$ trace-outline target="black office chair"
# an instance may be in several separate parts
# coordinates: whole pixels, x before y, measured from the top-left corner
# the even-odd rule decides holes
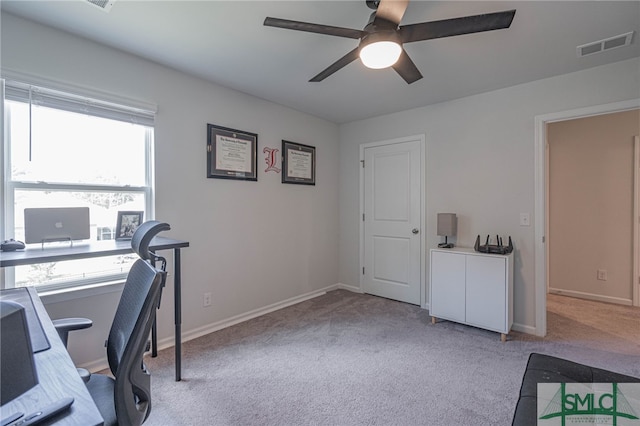
[[[161,260],[165,264],[164,259],[149,251],[148,247],[151,240],[158,232],[171,229],[168,224],[155,221],[144,222],[132,236],[132,248],[141,258],[134,263],[128,274],[106,344],[108,362],[113,377],[97,374],[92,375],[86,380],[86,385],[107,425],[141,425],[147,418],[151,410],[150,377],[143,363],[143,355],[145,351],[155,312],[166,277],[166,272],[155,268],[149,261]],[[60,321],[59,333],[65,342],[69,331],[74,330],[72,320]],[[86,328],[86,321],[82,321],[77,329]]]

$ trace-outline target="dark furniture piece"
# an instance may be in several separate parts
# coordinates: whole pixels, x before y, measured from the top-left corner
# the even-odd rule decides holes
[[[640,379],[602,369],[591,367],[564,359],[536,353],[531,353],[525,371],[516,408],[512,422],[512,426],[534,426],[538,424],[537,413],[537,383],[640,383]]]
[[[28,318],[29,330],[30,335],[37,332],[40,326],[48,344],[33,355],[39,383],[25,393],[0,407],[0,418],[8,418],[12,413],[21,412],[26,414],[35,412],[65,397],[72,397],[74,401],[69,410],[64,411],[45,423],[46,425],[54,423],[56,426],[103,425],[103,420],[86,386],[78,375],[74,364],[60,339],[34,287],[0,290],[0,299],[18,301],[28,309],[32,309],[36,315]]]
[[[149,244],[157,233],[171,229],[168,224],[149,220],[136,229],[131,241],[132,248],[140,257],[133,265],[128,274],[109,334],[106,344],[109,367],[114,378],[108,376],[95,374],[86,379],[88,389],[100,411],[106,425],[118,425],[137,426],[142,424],[149,415],[151,408],[150,376],[143,363],[143,357],[154,320],[154,315],[166,277],[166,272],[155,268],[154,264],[158,259],[165,266],[166,261],[149,250]],[[62,340],[67,340],[68,333],[74,330],[73,321],[69,320],[64,322],[59,330]],[[79,319],[77,329],[87,328],[87,322]]]
[[[96,257],[125,254],[133,252],[131,241],[122,241],[108,240],[106,241],[94,241],[88,244],[81,244],[70,247],[54,248],[28,248],[22,251],[0,252],[0,267],[7,267]],[[181,248],[189,247],[190,242],[157,236],[152,239],[149,245],[150,251],[173,250],[174,258],[174,313],[175,335],[175,381],[181,381]],[[152,356],[157,356],[157,335],[155,327],[152,327]]]

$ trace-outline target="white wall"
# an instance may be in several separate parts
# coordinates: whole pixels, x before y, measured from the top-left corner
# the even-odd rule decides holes
[[[183,330],[185,334],[251,311],[321,290],[338,282],[338,125],[263,100],[204,81],[125,53],[4,13],[2,17],[1,68],[159,105],[155,129],[156,218],[171,224],[172,229],[167,236],[190,241],[190,247],[182,250],[183,304]],[[206,123],[258,133],[258,182],[206,179]],[[96,324],[73,341],[70,347],[75,363],[82,364],[104,357],[103,343],[119,296],[112,293],[83,299],[47,304],[51,317],[90,316]],[[316,186],[286,185],[280,183],[281,174],[267,173],[261,149],[266,146],[280,149],[282,139],[315,146],[317,157]],[[170,285],[163,295],[163,305],[159,319],[160,340],[173,335],[173,293]],[[213,293],[213,305],[208,308],[201,307],[204,292]],[[105,159],[111,154],[105,146]]]
[[[634,137],[640,133],[640,109],[551,123],[547,127],[549,182],[549,233],[547,238],[549,258],[549,290],[556,293],[597,300],[630,305],[633,299],[633,261]],[[607,281],[599,280],[597,270],[607,270]]]
[[[339,279],[342,284],[359,286],[359,144],[418,134],[426,134],[427,249],[437,246],[436,217],[437,212],[454,212],[458,214],[458,246],[472,246],[478,234],[512,236],[515,247],[514,321],[517,328],[532,332],[535,324],[534,247],[534,228],[519,226],[519,213],[529,213],[534,224],[534,116],[640,97],[640,63],[637,58],[579,72],[529,83],[457,100],[346,124],[340,126],[340,264]]]
[[[159,105],[156,130],[157,204],[156,217],[173,225],[169,236],[191,241],[191,247],[183,250],[183,329],[186,333],[270,305],[326,288],[338,282],[359,287],[359,153],[359,144],[419,134],[426,134],[427,247],[436,246],[436,212],[453,211],[459,215],[458,246],[471,246],[477,234],[512,236],[516,247],[515,278],[515,321],[522,327],[534,327],[534,227],[519,227],[519,212],[528,212],[534,224],[534,116],[640,97],[640,62],[635,59],[457,100],[340,126],[207,82],[118,51],[2,13],[1,67]],[[262,173],[265,164],[259,159],[259,182],[225,181],[205,178],[206,122],[259,133],[259,147],[280,147],[281,138],[317,146],[317,186],[280,185],[280,175]],[[52,316],[89,315],[97,321],[92,331],[83,334],[83,343],[71,343],[76,363],[92,362],[102,356],[102,344],[118,295],[107,295],[47,305]],[[160,339],[173,335],[172,291],[166,291],[159,319]],[[202,292],[213,292],[213,307],[202,308]]]

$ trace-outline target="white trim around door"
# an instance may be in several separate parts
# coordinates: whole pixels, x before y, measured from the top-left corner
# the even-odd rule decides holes
[[[634,170],[633,174],[634,182],[633,225],[634,242],[633,247],[633,287],[632,300],[633,306],[640,306],[640,136],[636,135],[634,138]]]
[[[548,183],[547,168],[547,138],[546,129],[548,123],[568,120],[625,111],[640,108],[640,98],[631,100],[541,115],[535,117],[535,152],[534,167],[535,191],[534,224],[535,246],[535,311],[536,319],[535,332],[536,336],[545,336],[547,327],[546,306],[546,298],[548,287],[548,254],[545,239],[548,234],[548,224],[547,187]],[[635,282],[633,295],[634,305],[638,307],[639,299],[639,285]],[[633,257],[637,263],[639,254],[635,252]]]

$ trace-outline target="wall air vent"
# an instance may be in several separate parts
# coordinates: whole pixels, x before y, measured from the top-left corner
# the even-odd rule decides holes
[[[85,0],[89,3],[107,12],[109,12],[116,0]]]
[[[616,48],[626,46],[631,44],[633,39],[634,31],[632,31],[627,33],[583,45],[577,46],[577,52],[578,58],[596,53],[602,52]]]

